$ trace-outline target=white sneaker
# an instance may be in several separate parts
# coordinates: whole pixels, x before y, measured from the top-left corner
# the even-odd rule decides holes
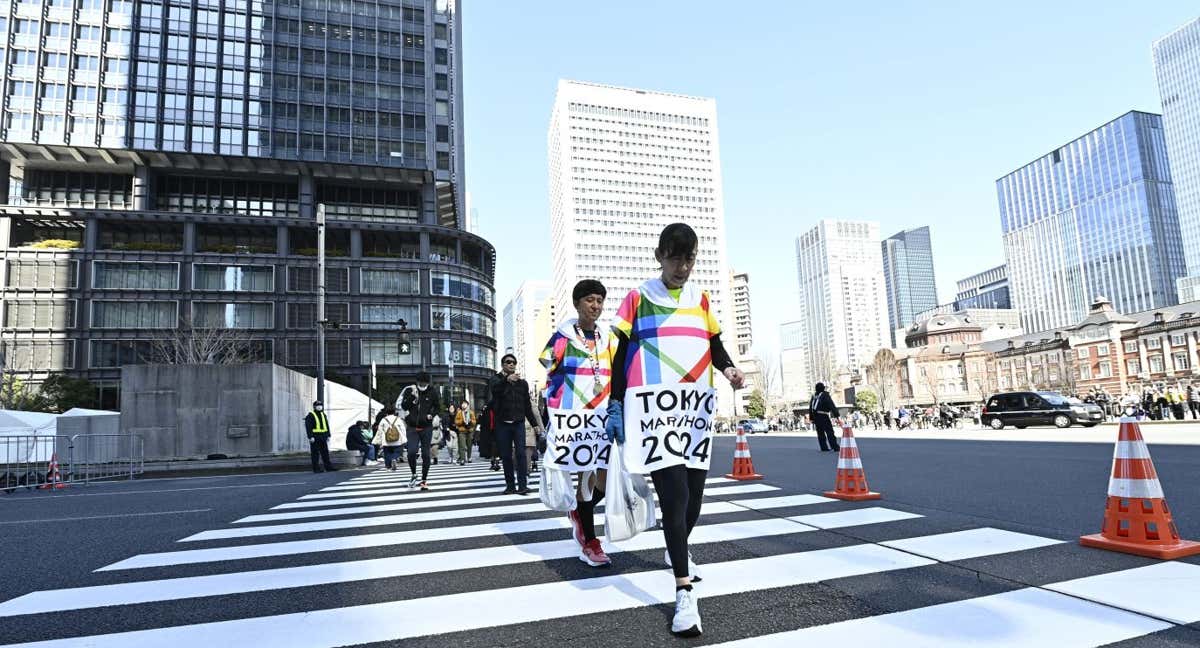
[[[698,567],[689,551],[688,555],[689,575],[693,583],[698,582],[702,580]],[[668,551],[664,551],[664,561],[668,567],[672,567],[671,559]]]
[[[418,487],[420,483],[420,479],[414,475],[409,482],[408,487],[410,490],[414,489]]]
[[[698,608],[698,602],[694,591],[680,590],[676,592],[676,606],[672,626],[672,631],[675,635],[685,637],[696,637],[702,634],[701,620]]]

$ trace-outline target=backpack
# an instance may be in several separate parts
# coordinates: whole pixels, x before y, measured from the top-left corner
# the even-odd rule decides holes
[[[399,441],[400,437],[400,433],[394,418],[390,421],[385,421],[386,427],[384,433],[384,439],[386,443],[394,443]]]

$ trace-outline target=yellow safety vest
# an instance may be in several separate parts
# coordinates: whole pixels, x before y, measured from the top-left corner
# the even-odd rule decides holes
[[[316,412],[312,412],[314,419],[314,423],[313,434],[325,434],[329,433],[327,418],[324,412]]]

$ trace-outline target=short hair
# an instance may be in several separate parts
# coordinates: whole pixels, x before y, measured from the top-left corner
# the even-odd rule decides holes
[[[607,292],[605,287],[600,281],[593,279],[585,279],[578,282],[574,287],[572,293],[572,302],[577,304],[580,299],[593,294],[599,295],[603,298],[607,296]]]
[[[426,371],[423,370],[417,373],[416,379],[418,383],[424,382],[425,383],[431,382],[430,374]]]
[[[665,227],[660,234],[658,245],[656,251],[661,258],[666,258],[683,255],[689,255],[697,250],[698,238],[694,230],[687,223],[677,222]]]
[[[511,358],[514,363],[518,361],[515,355],[511,353],[507,353],[502,356],[501,361],[502,365],[507,359]]]

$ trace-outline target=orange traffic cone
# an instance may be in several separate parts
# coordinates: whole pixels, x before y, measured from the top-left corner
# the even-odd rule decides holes
[[[825,496],[843,500],[856,501],[880,499],[882,494],[870,491],[866,479],[861,460],[851,427],[843,423],[842,427],[843,433],[841,441],[838,465],[836,472],[836,483],[835,490],[824,492]]]
[[[725,475],[726,478],[742,481],[749,480],[759,480],[764,478],[764,476],[755,472],[752,461],[747,439],[744,430],[739,428],[737,433],[735,450],[733,462],[733,469],[731,473]]]
[[[1200,542],[1182,540],[1166,503],[1163,491],[1136,419],[1127,416],[1121,418],[1101,533],[1080,537],[1080,545],[1162,559],[1172,559],[1200,553]]]
[[[59,464],[57,460],[57,454],[53,452],[49,467],[48,482],[38,486],[38,489],[62,489],[67,488],[67,484],[62,481],[60,471]]]

